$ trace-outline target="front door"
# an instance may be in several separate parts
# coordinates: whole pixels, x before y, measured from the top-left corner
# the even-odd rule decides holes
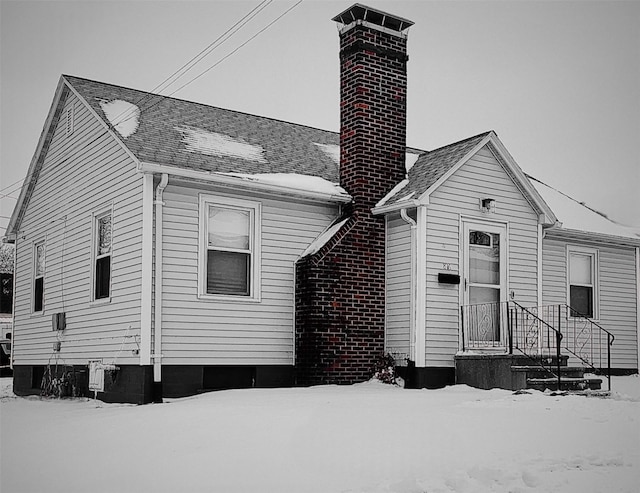
[[[467,335],[469,342],[476,346],[501,346],[504,342],[505,331],[501,329],[501,322],[506,312],[500,302],[507,301],[506,288],[506,226],[501,224],[464,222],[464,304],[467,311]]]

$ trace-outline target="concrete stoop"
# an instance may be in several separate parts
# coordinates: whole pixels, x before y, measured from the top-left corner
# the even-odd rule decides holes
[[[527,388],[543,391],[547,389],[554,391],[574,391],[597,390],[601,389],[602,380],[598,378],[584,378],[585,368],[577,366],[568,366],[568,355],[560,355],[560,388],[558,388],[558,380],[556,376],[558,370],[557,357],[553,355],[542,355],[533,359],[523,355],[474,352],[468,352],[455,355],[456,384],[466,384],[481,389],[501,388],[509,390],[519,390]]]

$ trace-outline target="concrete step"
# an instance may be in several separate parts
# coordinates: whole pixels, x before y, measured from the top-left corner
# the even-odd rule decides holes
[[[533,355],[527,356],[523,354],[516,354],[513,355],[514,359],[513,364],[516,366],[531,366],[536,364],[540,364],[544,366],[557,366],[557,356],[548,354]],[[569,357],[568,355],[560,354],[560,366],[567,366]]]
[[[528,378],[550,378],[557,373],[557,367],[548,365],[544,368],[539,366],[531,365],[513,365],[510,369],[514,372],[525,372]],[[562,377],[575,378],[583,378],[585,370],[584,367],[574,366],[571,367],[567,366],[560,366],[560,373]]]
[[[558,379],[554,377],[552,378],[527,378],[527,388],[543,391],[547,389],[553,391],[573,391],[596,390],[600,390],[601,388],[602,380],[598,378],[577,378],[561,377],[560,384],[560,388],[558,388]]]

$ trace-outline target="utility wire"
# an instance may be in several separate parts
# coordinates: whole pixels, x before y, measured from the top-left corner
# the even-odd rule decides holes
[[[300,4],[304,0],[299,0],[275,19],[268,24],[243,43],[195,77],[190,80],[165,97],[170,97],[172,96],[185,87],[189,85],[201,77],[220,64],[254,39],[278,21]],[[160,98],[158,101],[145,108],[146,112],[162,101]],[[133,116],[131,116],[126,119],[129,119]]]
[[[264,0],[246,14],[232,26],[228,29],[205,48],[156,86],[150,91],[133,104],[137,106],[145,100],[160,95],[153,93],[161,87],[160,91],[164,90],[193,68],[196,64],[229,39],[235,34],[274,0]],[[0,193],[1,198],[11,198],[17,200],[17,197],[11,197],[11,195],[21,190],[25,180],[32,176],[25,176],[25,178],[19,180],[1,189],[0,192],[3,192],[19,184],[20,186],[14,190],[6,193]],[[113,126],[127,121],[133,117],[135,110],[125,110],[114,118]],[[107,131],[105,131],[93,140],[85,145],[90,145],[103,135],[107,135]],[[126,118],[119,120],[129,112],[133,113]],[[175,77],[171,83],[167,82]],[[155,106],[159,101],[150,106]],[[166,87],[162,88],[166,83]],[[140,111],[148,109],[144,108]]]
[[[0,192],[3,192],[8,189],[12,188],[16,185],[22,183],[26,177],[25,177],[11,184],[0,189]],[[8,194],[15,193],[13,192],[8,192]]]
[[[232,26],[219,36],[215,40],[184,64],[177,70],[133,104],[138,107],[146,100],[156,96],[176,82],[203,59],[228,40],[270,4],[274,1],[272,0],[264,0],[246,14]],[[135,116],[135,107],[125,110],[114,118],[114,126],[118,124],[126,122]],[[149,108],[141,108],[141,112],[147,109]],[[153,103],[150,107],[155,106]]]
[[[299,0],[294,4],[243,43],[202,72],[166,96],[150,93],[145,94],[138,102],[142,102],[146,99],[156,96],[160,96],[157,101],[141,110],[147,111],[161,102],[164,98],[172,96],[204,75],[230,57],[269,28],[304,1]],[[205,56],[200,57],[198,56],[215,44],[237,26],[242,23],[237,29],[230,34],[221,42],[216,47],[221,45],[274,0],[264,0],[258,6],[253,9],[213,42],[206,48],[152,90],[155,90],[161,86],[194,60],[198,57],[198,62],[194,63],[170,84],[167,87],[174,83]],[[107,131],[103,131],[90,141],[83,146],[84,149],[93,143],[103,136],[107,135]],[[127,111],[115,118],[116,123],[111,123],[113,127],[132,118],[133,114],[122,120],[118,121],[117,118],[123,115],[126,115]],[[5,190],[12,187],[17,184],[31,178],[33,173],[0,190]],[[3,198],[7,197],[12,198],[9,194],[12,194],[23,188],[21,187],[6,194],[2,194]],[[208,55],[213,49],[206,54]],[[241,22],[246,19],[244,23]]]
[[[299,0],[297,2],[275,19],[260,30],[246,41],[233,50],[228,54],[219,60],[207,69],[191,80],[181,86],[169,95],[170,96],[187,86],[207,73],[235,53],[262,33],[282,18],[301,3],[304,0]]]

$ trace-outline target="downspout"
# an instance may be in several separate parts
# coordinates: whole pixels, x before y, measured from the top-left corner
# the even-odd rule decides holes
[[[154,402],[162,402],[162,308],[163,254],[163,193],[168,183],[168,174],[163,173],[155,191],[155,294],[154,340],[154,349],[152,357],[153,361],[154,385]]]
[[[416,356],[415,348],[416,346],[416,319],[417,315],[416,310],[417,306],[416,293],[416,247],[415,243],[416,239],[416,232],[417,224],[415,220],[408,216],[406,208],[402,208],[400,212],[401,217],[406,223],[410,225],[410,239],[411,249],[410,270],[411,274],[410,285],[410,308],[411,312],[410,317],[410,342],[409,359],[415,362]]]
[[[538,224],[537,247],[537,303],[538,307],[542,307],[543,303],[543,246],[544,232],[542,224]]]

